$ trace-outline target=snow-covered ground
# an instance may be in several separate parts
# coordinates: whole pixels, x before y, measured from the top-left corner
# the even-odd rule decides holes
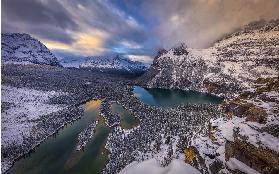
[[[184,161],[177,159],[173,159],[171,163],[168,166],[164,167],[160,166],[156,159],[153,158],[139,163],[138,162],[134,162],[125,167],[119,174],[142,174],[146,173],[155,174],[200,174],[200,172],[196,169],[190,165],[185,163]]]
[[[234,158],[230,158],[226,163],[227,166],[232,170],[236,170],[236,169],[247,174],[260,174],[259,172],[251,168],[245,164],[238,160]]]
[[[21,146],[24,142],[24,138],[30,137],[34,125],[36,125],[36,120],[40,119],[43,116],[63,109],[65,107],[62,105],[53,105],[48,103],[50,98],[56,96],[64,94],[60,92],[50,91],[41,91],[25,88],[18,88],[10,86],[2,85],[1,87],[2,107],[4,102],[7,107],[3,111],[3,106],[1,113],[1,144],[3,149],[14,144]],[[2,165],[2,171],[4,171],[11,166],[10,160],[5,159],[8,161],[1,161]]]
[[[40,91],[24,88],[17,88],[9,86],[2,85],[1,87],[2,93],[2,102],[6,102],[11,104],[10,108],[2,112],[2,137],[1,141],[4,146],[15,142],[19,144],[22,143],[22,135],[29,135],[35,120],[39,118],[43,115],[46,115],[53,112],[63,109],[63,106],[59,105],[51,105],[47,103],[50,97],[53,97],[61,94],[54,91],[44,92],[46,91]]]

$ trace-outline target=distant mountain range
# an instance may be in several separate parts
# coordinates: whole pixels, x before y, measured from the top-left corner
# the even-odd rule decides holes
[[[6,34],[1,34],[1,56],[2,63],[26,64],[31,64],[29,63],[38,64],[44,64],[49,65],[56,66],[60,65],[58,60],[50,51],[46,46],[39,41],[27,34],[13,33],[4,33]]]
[[[144,73],[147,69],[148,69],[146,65],[140,62],[136,61],[132,61],[127,58],[116,55],[117,56],[109,57],[87,57],[85,62],[81,63],[80,68],[85,68],[96,69],[102,71],[114,71],[140,74]]]
[[[276,20],[268,22],[264,21],[255,22],[248,25],[244,28],[234,33],[229,35],[218,41],[212,47],[205,49],[196,49],[188,48],[184,43],[178,46],[169,50],[160,50],[154,60],[149,70],[138,81],[140,84],[150,88],[165,88],[193,90],[212,93],[220,95],[226,95],[231,96],[235,95],[235,92],[244,89],[249,89],[255,80],[259,78],[275,77],[279,75],[279,20]]]
[[[122,57],[118,55],[114,56],[84,57],[76,58],[78,57],[68,57],[61,59],[56,58],[55,56],[46,46],[36,39],[27,34],[13,33],[6,33],[1,35],[2,36],[1,47],[2,58],[1,59],[3,64],[11,63],[16,64],[43,64],[55,66],[59,66],[80,68],[84,68],[97,70],[107,72],[117,72],[133,74],[140,74],[144,73],[147,69],[146,65],[140,62],[134,61],[129,60],[128,58]]]

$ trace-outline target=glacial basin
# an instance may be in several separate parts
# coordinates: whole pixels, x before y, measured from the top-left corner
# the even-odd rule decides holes
[[[84,115],[78,120],[68,125],[64,128],[58,131],[58,134],[49,138],[38,147],[36,148],[34,153],[32,153],[28,156],[17,161],[11,169],[6,173],[11,174],[17,173],[19,174],[23,173],[34,174],[47,174],[62,173],[72,174],[81,173],[85,174],[100,173],[105,166],[106,162],[106,156],[107,152],[103,149],[106,142],[110,129],[106,126],[103,118],[99,116],[99,108],[101,104],[101,100],[93,100],[86,103],[84,107]],[[90,123],[99,118],[99,122],[97,126],[93,137],[89,143],[85,147],[84,151],[76,151],[76,147],[78,135],[81,131],[87,127]]]
[[[204,93],[193,91],[188,91],[172,89],[149,88],[143,88],[138,86],[134,86],[133,91],[134,95],[141,101],[146,104],[153,106],[164,107],[172,107],[177,106],[181,104],[219,104],[223,102],[223,99],[217,96],[212,95]]]

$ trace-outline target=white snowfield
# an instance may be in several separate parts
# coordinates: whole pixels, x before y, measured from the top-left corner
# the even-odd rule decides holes
[[[251,168],[245,164],[238,160],[234,158],[230,158],[226,163],[228,167],[232,170],[236,170],[236,169],[247,174],[260,174],[259,172]]]
[[[1,118],[2,122],[1,123],[2,128],[1,129],[1,137],[2,135],[1,142],[3,147],[7,146],[14,143],[19,145],[23,143],[23,136],[29,137],[32,130],[32,127],[36,124],[36,120],[43,116],[63,109],[63,105],[52,105],[48,104],[49,98],[55,96],[63,94],[58,92],[52,91],[39,91],[31,89],[25,88],[19,88],[8,86],[2,85],[1,87],[2,105],[4,101],[10,104],[10,108],[6,110],[1,112]]]
[[[173,159],[171,163],[167,166],[162,168],[155,158],[153,158],[139,163],[137,162],[133,162],[127,166],[121,171],[120,170],[119,174],[201,174],[199,171],[190,165],[185,163],[184,161],[177,159]]]

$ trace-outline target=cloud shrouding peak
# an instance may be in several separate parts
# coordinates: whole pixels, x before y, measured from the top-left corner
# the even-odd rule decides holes
[[[131,58],[150,62],[150,57],[153,57],[159,47],[169,48],[178,43],[184,42],[190,47],[204,48],[210,46],[214,41],[219,39],[223,36],[253,21],[264,19],[268,20],[279,18],[279,0],[177,0],[173,1],[163,0],[144,1],[130,0],[115,1],[111,0],[97,0],[93,1],[89,0],[69,0],[65,1],[57,0],[2,0],[2,32],[14,32],[29,33],[37,38],[47,45],[50,49],[63,51],[76,54],[85,55],[99,55],[117,52],[123,54],[130,55]]]
[[[239,28],[251,22],[263,19],[270,20],[279,18],[279,0],[185,0],[167,1],[161,4],[159,0],[156,1],[152,1],[152,5],[147,1],[144,6],[152,17],[158,20],[159,25],[154,28],[154,30],[162,45],[168,47],[173,45],[180,41],[185,43],[190,47],[204,48],[210,46],[215,41],[219,39],[223,36],[234,31]],[[151,10],[154,6],[156,10]]]

